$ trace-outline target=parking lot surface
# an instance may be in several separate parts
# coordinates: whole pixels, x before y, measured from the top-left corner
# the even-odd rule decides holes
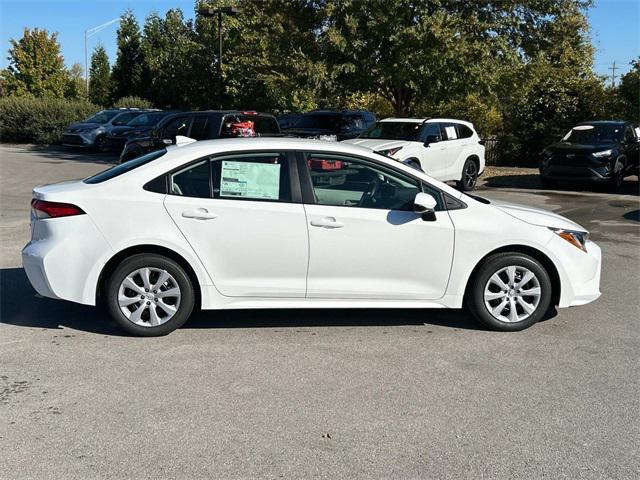
[[[70,150],[1,145],[0,158],[0,478],[438,478],[638,478],[640,474],[640,354],[640,207],[637,178],[626,183],[623,195],[584,191],[542,191],[530,183],[488,182],[477,192],[483,196],[551,209],[585,226],[603,249],[602,298],[587,306],[560,310],[557,315],[519,334],[483,331],[465,312],[440,310],[364,310],[203,312],[168,337],[143,339],[123,336],[101,310],[37,297],[21,269],[19,253],[29,236],[28,213],[33,185],[83,177],[107,167],[112,159]]]

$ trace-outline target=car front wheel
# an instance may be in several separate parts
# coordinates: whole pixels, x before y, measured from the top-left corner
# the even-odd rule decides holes
[[[111,316],[126,332],[139,336],[158,336],[165,335],[182,326],[188,319],[194,307],[195,297],[192,283],[183,268],[171,259],[156,254],[138,254],[128,258],[120,264],[109,278],[106,291],[106,303]]]
[[[520,253],[506,253],[492,256],[483,263],[472,279],[468,293],[468,306],[475,317],[486,326],[494,330],[503,331],[518,331],[528,328],[540,320],[548,310],[551,302],[552,287],[548,273],[536,259]]]

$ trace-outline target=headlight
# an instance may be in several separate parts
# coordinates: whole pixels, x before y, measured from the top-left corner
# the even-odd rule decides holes
[[[597,152],[592,153],[593,156],[597,158],[602,158],[611,156],[613,154],[613,150],[612,149],[608,149],[603,151]]]
[[[586,243],[588,239],[588,232],[580,231],[576,231],[547,227],[552,231],[559,236],[574,246],[587,253],[586,247]]]
[[[381,150],[374,152],[388,157],[393,157],[393,155],[394,155],[404,147],[401,146],[388,149]]]

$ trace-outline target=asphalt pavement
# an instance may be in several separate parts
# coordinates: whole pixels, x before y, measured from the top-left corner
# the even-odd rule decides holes
[[[0,145],[0,479],[287,478],[469,478],[630,479],[640,477],[640,201],[637,178],[628,182],[622,195],[588,191],[553,191],[486,184],[477,192],[483,196],[551,209],[585,226],[603,249],[602,298],[589,305],[563,310],[522,333],[499,333],[482,330],[466,312],[442,310],[364,310],[203,312],[168,337],[143,339],[124,336],[99,309],[36,297],[20,266],[19,251],[29,238],[28,213],[32,186],[86,176],[107,167],[113,158],[72,150]]]

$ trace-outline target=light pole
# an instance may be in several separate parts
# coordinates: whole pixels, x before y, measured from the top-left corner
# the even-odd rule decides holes
[[[84,42],[85,64],[85,80],[86,90],[88,94],[89,88],[88,63],[88,55],[87,44],[88,38],[99,32],[112,24],[120,21],[120,18],[117,18],[96,27],[91,28],[84,31]]]
[[[241,9],[234,7],[222,7],[218,8],[199,8],[198,13],[204,17],[213,17],[217,15],[218,19],[218,60],[217,64],[218,76],[218,98],[219,108],[223,109],[223,92],[224,90],[222,74],[222,53],[223,47],[222,24],[222,18],[223,14],[231,16],[238,15],[241,11]]]

